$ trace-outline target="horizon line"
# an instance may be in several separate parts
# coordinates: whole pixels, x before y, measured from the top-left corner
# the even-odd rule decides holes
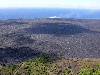
[[[69,9],[100,9],[100,8],[78,8],[66,7],[0,7],[1,8],[56,8]]]

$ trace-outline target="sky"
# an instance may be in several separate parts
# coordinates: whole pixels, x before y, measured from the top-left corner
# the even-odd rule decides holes
[[[47,7],[58,8],[78,8],[93,9],[100,9],[100,3],[99,5],[100,1],[100,0],[0,0],[0,8],[4,8],[13,7],[11,8],[16,7],[44,7],[49,8]]]

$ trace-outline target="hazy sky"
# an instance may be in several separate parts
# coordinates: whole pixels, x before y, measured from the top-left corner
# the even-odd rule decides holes
[[[0,0],[0,7],[52,7],[67,8],[89,8],[92,9],[90,8],[95,9],[100,9],[100,3],[99,5],[100,1],[100,0]]]

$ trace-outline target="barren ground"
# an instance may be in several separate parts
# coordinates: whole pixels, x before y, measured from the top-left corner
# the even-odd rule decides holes
[[[98,19],[62,19],[58,18],[52,19],[46,18],[42,19],[42,18],[40,19],[30,19],[12,20],[0,20],[0,64],[11,64],[20,63],[29,59],[39,54],[46,54],[54,56],[59,56],[70,58],[100,58],[100,20]]]

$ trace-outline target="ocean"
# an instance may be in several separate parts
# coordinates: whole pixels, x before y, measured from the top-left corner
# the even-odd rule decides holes
[[[0,8],[0,20],[13,19],[22,19],[20,18],[24,19],[28,18],[26,19],[42,18],[49,18],[55,16],[57,17],[55,18],[67,18],[82,19],[100,19],[100,9],[79,9],[65,8]]]

